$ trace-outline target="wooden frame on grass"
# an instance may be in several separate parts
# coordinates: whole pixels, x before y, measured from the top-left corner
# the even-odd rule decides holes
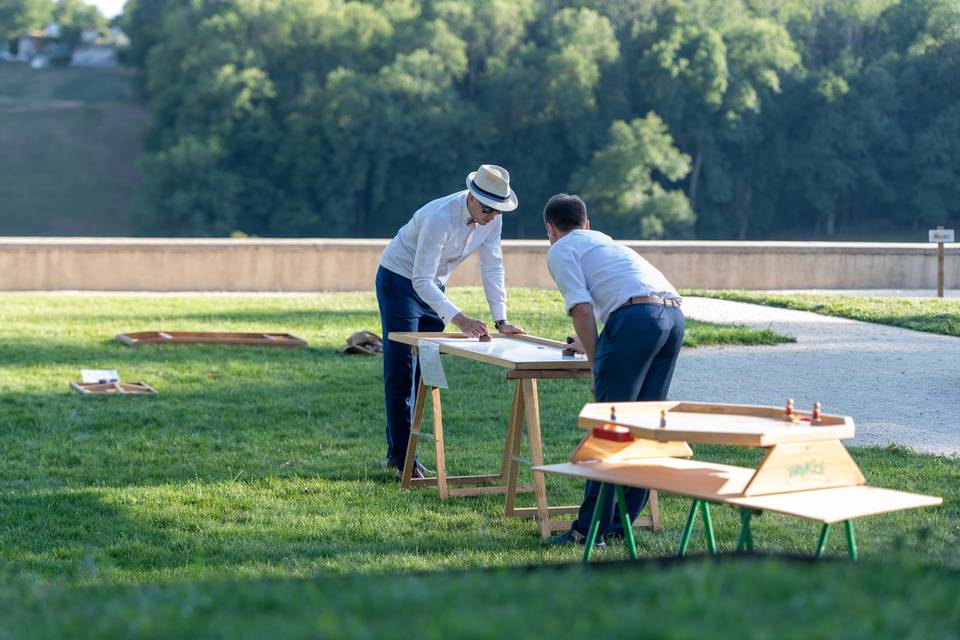
[[[117,395],[158,395],[156,389],[144,382],[118,382],[96,383],[84,383],[70,382],[69,386],[80,395],[104,395],[108,396]]]
[[[282,333],[204,332],[153,331],[148,332],[122,333],[117,336],[117,340],[124,344],[135,347],[150,344],[192,344],[215,345],[232,345],[278,347],[303,347],[308,346],[306,341],[290,334]]]

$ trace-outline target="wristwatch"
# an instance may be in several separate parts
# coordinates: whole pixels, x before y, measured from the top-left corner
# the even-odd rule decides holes
[[[499,331],[502,326],[503,325],[507,323],[507,319],[502,319],[500,320],[496,320],[494,323],[495,328]]]

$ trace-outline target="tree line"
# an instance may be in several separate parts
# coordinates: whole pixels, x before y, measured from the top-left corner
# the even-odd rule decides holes
[[[8,43],[15,47],[17,37],[36,31],[51,22],[58,24],[60,30],[59,41],[74,47],[79,43],[84,28],[96,28],[102,33],[106,33],[109,22],[97,8],[81,0],[0,0],[0,47],[7,48]]]
[[[950,0],[129,0],[122,19],[154,118],[145,136],[144,182],[136,212],[143,234],[390,237],[424,202],[462,188],[465,174],[484,161],[508,167],[520,199],[519,212],[504,219],[507,237],[543,237],[540,210],[551,193],[577,192],[587,200],[594,225],[624,238],[764,239],[769,238],[918,238],[920,229],[960,220],[960,2]]]

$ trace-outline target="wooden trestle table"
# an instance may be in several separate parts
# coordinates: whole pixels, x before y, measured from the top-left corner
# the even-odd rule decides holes
[[[410,345],[417,350],[421,340],[437,344],[441,353],[487,363],[506,369],[506,380],[516,380],[511,412],[508,420],[500,471],[494,474],[467,476],[448,476],[445,462],[440,388],[428,386],[421,380],[417,390],[407,451],[400,487],[407,489],[413,486],[436,486],[441,498],[505,493],[504,516],[509,517],[536,518],[542,537],[550,536],[551,531],[568,528],[570,521],[551,521],[550,514],[576,514],[580,506],[549,506],[543,474],[533,474],[533,485],[518,485],[518,466],[523,427],[525,422],[532,466],[543,465],[543,458],[537,380],[589,377],[591,365],[583,355],[563,355],[566,344],[552,340],[529,335],[493,334],[490,342],[483,342],[459,333],[413,332],[391,332],[388,339]],[[428,435],[421,430],[426,398],[429,394],[432,401],[432,422],[436,461],[436,478],[412,478],[413,463],[420,437]],[[535,507],[516,507],[517,492],[534,492]],[[651,505],[651,516],[639,519],[637,525],[655,527],[659,525],[655,501]]]

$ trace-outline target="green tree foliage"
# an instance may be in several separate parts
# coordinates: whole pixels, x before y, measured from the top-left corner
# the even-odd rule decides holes
[[[82,33],[85,28],[94,28],[105,34],[108,22],[97,7],[82,0],[0,0],[0,42],[5,46],[8,41],[16,37],[39,29],[52,22],[60,26],[59,41],[74,47],[80,42]]]
[[[52,9],[52,21],[60,26],[60,40],[74,47],[80,42],[82,33],[85,28],[94,28],[102,33],[106,32],[108,22],[97,7],[82,0],[56,0]]]
[[[7,42],[23,34],[41,27],[49,20],[53,6],[49,0],[0,0],[0,43],[5,47]]]
[[[553,192],[579,190],[588,200],[592,219],[623,237],[759,238],[851,236],[867,230],[901,233],[958,219],[960,64],[960,16],[954,0],[208,0],[129,0],[122,22],[133,42],[129,58],[138,68],[155,118],[145,137],[147,161],[139,216],[146,233],[224,235],[236,230],[263,236],[391,236],[422,203],[462,188],[464,175],[482,161],[508,167],[522,202],[518,214],[505,217],[506,235],[540,237],[539,208]]]
[[[677,150],[665,124],[656,114],[650,113],[644,118],[630,122],[616,121],[611,126],[609,143],[595,153],[590,164],[574,177],[574,187],[582,193],[583,197],[598,205],[605,217],[620,218],[618,227],[640,229],[643,238],[661,238],[669,231],[680,235],[692,225],[694,217],[688,201],[682,191],[664,189],[654,178],[653,171],[659,172],[667,181],[675,182],[686,176],[690,168],[690,158]]]

